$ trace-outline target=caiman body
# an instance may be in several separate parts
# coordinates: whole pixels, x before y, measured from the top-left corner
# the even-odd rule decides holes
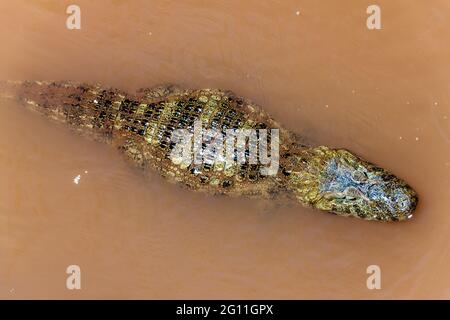
[[[140,167],[158,172],[169,180],[194,190],[215,194],[254,196],[270,198],[286,195],[307,206],[345,216],[352,216],[368,220],[393,221],[404,220],[410,217],[417,204],[417,194],[403,181],[384,170],[365,161],[345,149],[333,149],[322,146],[315,147],[302,144],[298,136],[284,128],[259,107],[248,100],[235,96],[232,92],[213,89],[193,90],[183,90],[173,86],[163,86],[150,89],[142,89],[134,94],[128,94],[116,89],[105,88],[99,85],[90,85],[67,82],[51,82],[25,81],[2,84],[2,91],[13,95],[30,108],[48,117],[64,123],[76,131],[113,145],[121,150]],[[176,129],[194,130],[194,123],[200,120],[204,129],[215,129],[222,132],[233,128],[256,129],[279,129],[279,166],[275,175],[261,175],[261,164],[238,163],[225,167],[219,163],[182,164],[171,161],[170,154],[174,146],[172,135]]]

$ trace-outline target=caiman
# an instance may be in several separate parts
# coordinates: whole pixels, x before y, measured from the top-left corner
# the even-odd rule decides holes
[[[213,89],[181,89],[175,86],[161,86],[148,89],[141,89],[132,95],[117,89],[71,82],[21,81],[1,83],[2,96],[14,97],[29,108],[47,117],[63,123],[78,132],[117,147],[133,162],[144,169],[156,171],[169,180],[195,191],[236,196],[254,196],[269,199],[280,197],[291,198],[303,205],[343,216],[350,216],[368,220],[397,221],[410,219],[418,201],[416,193],[408,184],[387,171],[362,159],[348,150],[306,145],[300,136],[285,129],[257,105],[228,91]],[[174,148],[173,133],[180,128],[193,133],[196,121],[200,121],[205,130],[215,129],[222,133],[229,129],[278,129],[278,165],[275,174],[261,174],[263,164],[235,162],[231,165],[225,166],[219,162],[186,163],[173,161],[170,155]],[[203,151],[206,147],[203,142],[200,147]]]

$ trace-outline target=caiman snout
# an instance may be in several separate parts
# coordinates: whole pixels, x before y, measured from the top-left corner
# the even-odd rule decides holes
[[[366,220],[395,221],[410,219],[417,205],[418,200],[416,192],[402,180],[385,170],[366,161],[344,149],[332,149],[325,147],[319,147],[298,156],[304,164],[299,170],[294,170],[291,180],[291,188],[300,202],[310,205],[318,209],[334,212],[339,215],[359,217]]]

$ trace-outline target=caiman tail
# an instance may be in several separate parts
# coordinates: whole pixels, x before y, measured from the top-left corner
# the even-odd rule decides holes
[[[117,117],[118,111],[122,101],[126,100],[126,94],[114,89],[106,90],[99,85],[88,85],[80,83],[68,82],[26,81],[0,81],[0,97],[16,100],[27,108],[57,122],[63,123],[67,125],[73,130],[78,132],[86,136],[91,136],[97,140],[104,141],[110,141],[113,133],[114,122]]]
[[[257,105],[228,91],[212,89],[183,90],[167,86],[141,90],[131,95],[116,89],[105,88],[101,86],[63,82],[24,81],[24,82],[0,82],[0,96],[9,98],[14,97],[27,107],[47,117],[63,123],[77,131],[100,140],[110,142],[124,152],[133,162],[146,169],[158,172],[167,179],[192,190],[216,194],[253,196],[271,198],[287,195],[303,205],[345,216],[351,216],[367,220],[396,221],[410,219],[419,199],[414,190],[402,180],[385,170],[344,149],[334,149],[323,146],[306,146],[300,143],[299,137],[281,126]],[[220,140],[221,135],[231,129],[262,130],[267,129],[279,129],[279,146],[275,159],[279,159],[278,169],[271,175],[262,174],[265,167],[262,163],[249,163],[250,141],[246,148],[244,163],[235,161],[229,167],[218,161],[209,161],[210,142]],[[207,130],[206,139],[199,146],[202,162],[173,161],[171,155],[176,145],[172,139],[175,132],[186,130],[189,144],[198,121]],[[233,141],[231,152],[236,151]],[[257,131],[260,138],[263,131]],[[272,134],[266,138],[273,140]]]

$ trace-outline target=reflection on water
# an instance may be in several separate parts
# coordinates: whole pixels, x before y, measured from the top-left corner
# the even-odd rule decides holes
[[[287,127],[318,143],[349,149],[386,168],[408,181],[420,193],[419,207],[413,221],[396,224],[371,223],[319,213],[291,204],[275,204],[245,199],[216,198],[184,191],[155,176],[145,177],[107,146],[85,140],[9,102],[0,101],[0,298],[404,298],[450,298],[448,219],[450,172],[449,132],[450,102],[448,77],[450,46],[447,40],[449,3],[437,0],[412,6],[406,1],[381,1],[383,30],[368,31],[365,25],[366,7],[348,2],[284,1],[208,2],[191,0],[181,3],[169,1],[76,1],[82,10],[82,30],[69,31],[65,27],[65,6],[55,1],[32,1],[1,3],[0,39],[2,44],[0,64],[3,79],[54,79],[99,82],[129,90],[161,83],[175,83],[187,87],[212,87],[230,89],[259,103]],[[373,264],[382,267],[382,290],[366,289],[366,267]],[[82,271],[82,290],[66,290],[67,265],[78,264]]]

